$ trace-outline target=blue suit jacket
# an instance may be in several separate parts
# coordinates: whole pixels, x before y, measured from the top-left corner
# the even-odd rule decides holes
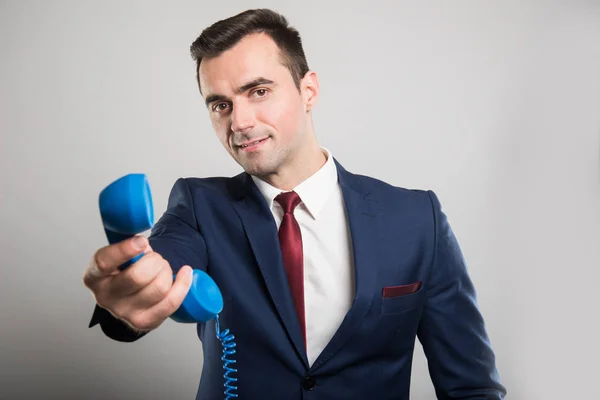
[[[506,391],[499,381],[494,356],[476,300],[476,293],[459,247],[434,192],[397,188],[372,178],[349,173],[336,161],[350,228],[354,255],[356,291],[352,306],[335,335],[313,365],[309,367],[282,260],[275,221],[264,199],[248,174],[244,173],[232,178],[189,178],[177,180],[170,195],[167,210],[152,229],[150,245],[169,262],[175,272],[185,264],[209,272],[220,288],[224,298],[224,308],[220,316],[221,327],[230,329],[237,341],[236,362],[239,399],[323,399],[366,400],[408,399],[414,344],[418,336],[428,360],[430,375],[439,399],[502,399]],[[224,399],[222,349],[213,321],[196,326],[204,351],[204,363],[196,399],[209,400]],[[115,340],[130,341],[139,339],[103,309],[96,307],[91,325],[100,323],[104,332]],[[416,291],[403,294],[403,288],[388,290],[391,296],[383,296],[384,288],[408,285],[421,282]]]

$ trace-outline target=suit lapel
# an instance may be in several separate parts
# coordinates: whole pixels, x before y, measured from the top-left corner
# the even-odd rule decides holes
[[[235,179],[242,184],[243,190],[237,192],[238,197],[233,205],[241,220],[261,273],[271,298],[292,343],[307,368],[308,364],[304,342],[289,286],[280,250],[277,227],[272,214],[264,198],[248,174],[240,174]]]
[[[317,369],[333,356],[349,339],[363,320],[371,305],[376,288],[377,267],[379,263],[377,256],[382,253],[377,249],[381,242],[380,237],[382,230],[382,220],[378,203],[369,198],[369,192],[360,185],[358,178],[347,172],[336,160],[339,181],[342,191],[351,235],[354,261],[355,281],[355,295],[352,305],[335,334],[312,366],[312,370]]]
[[[352,305],[335,334],[310,369],[315,370],[321,366],[343,347],[358,327],[371,306],[376,289],[377,267],[380,263],[377,257],[381,253],[378,248],[382,231],[382,218],[378,203],[369,197],[369,192],[360,183],[359,179],[345,170],[335,159],[338,177],[344,200],[351,236],[354,262],[355,282],[355,295]],[[298,355],[303,361],[307,369],[309,368],[304,342],[290,291],[280,250],[276,224],[264,198],[248,174],[243,173],[234,178],[237,183],[232,189],[236,196],[233,205],[241,220],[266,286],[288,335]]]

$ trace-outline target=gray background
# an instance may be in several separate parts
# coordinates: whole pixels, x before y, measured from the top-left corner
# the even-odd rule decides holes
[[[240,171],[216,139],[196,87],[189,46],[205,26],[248,8],[266,5],[284,13],[302,34],[310,67],[319,73],[322,92],[314,117],[318,138],[350,171],[372,175],[402,187],[432,189],[438,194],[465,253],[497,357],[501,377],[512,399],[555,399],[600,398],[598,379],[599,340],[597,289],[600,263],[600,4],[596,1],[448,1],[375,2],[275,1],[184,2],[112,1],[1,1],[0,6],[1,255],[0,296],[0,398],[5,399],[55,398],[118,399],[193,398],[202,367],[201,345],[192,326],[168,322],[138,343],[124,344],[106,339],[99,328],[87,329],[94,301],[80,279],[93,251],[106,243],[97,208],[98,192],[111,181],[133,171],[149,175],[157,217],[164,211],[169,191],[179,176],[232,176]],[[417,346],[411,390],[414,399],[434,399],[421,346]],[[263,380],[268,392],[269,376]]]

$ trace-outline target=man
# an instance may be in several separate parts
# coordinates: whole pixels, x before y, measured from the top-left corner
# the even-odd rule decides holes
[[[502,399],[507,392],[498,379],[494,356],[476,300],[476,295],[458,245],[434,192],[397,188],[380,181],[347,172],[328,150],[318,146],[310,113],[317,103],[320,88],[316,73],[309,70],[297,31],[287,25],[285,18],[269,10],[250,10],[208,27],[190,47],[196,62],[198,83],[214,129],[225,148],[246,172],[232,178],[180,179],[173,186],[167,210],[154,227],[148,243],[142,236],[99,249],[83,277],[98,303],[90,326],[99,323],[107,336],[120,341],[135,341],[158,326],[180,306],[190,286],[191,267],[204,270],[212,276],[225,298],[219,322],[236,336],[237,393],[241,399],[408,399],[413,350],[416,336],[422,342],[437,395],[440,399]],[[196,325],[205,352],[197,399],[223,399],[221,348],[213,321]],[[143,251],[145,256],[121,273],[118,266]]]

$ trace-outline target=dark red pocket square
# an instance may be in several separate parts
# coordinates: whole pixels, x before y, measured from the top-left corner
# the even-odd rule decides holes
[[[406,285],[383,287],[383,298],[390,298],[397,297],[417,292],[421,288],[422,280],[414,283]]]

